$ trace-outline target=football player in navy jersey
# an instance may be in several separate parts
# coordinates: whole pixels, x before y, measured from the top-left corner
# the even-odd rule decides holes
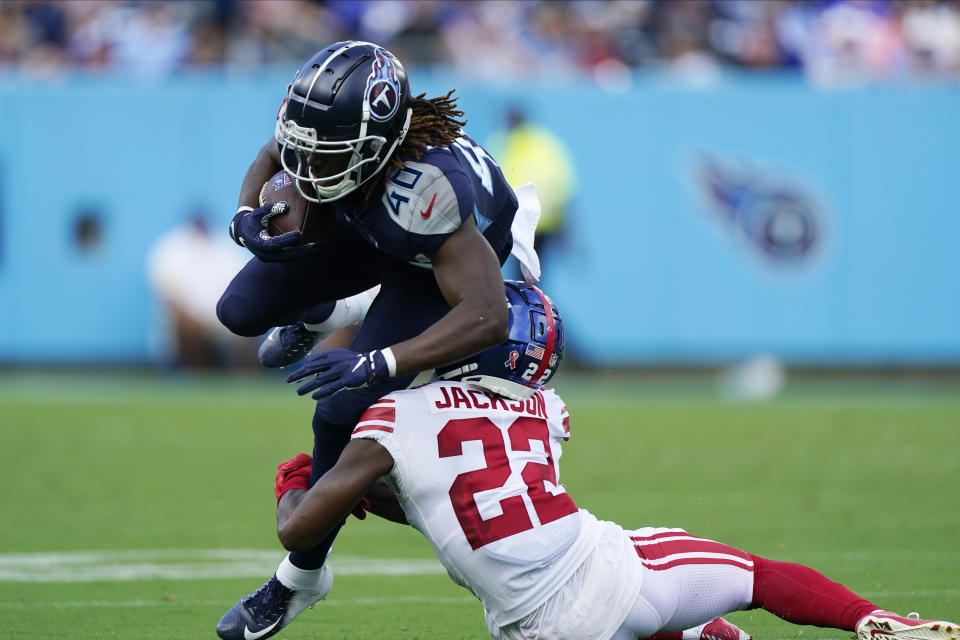
[[[261,361],[268,366],[285,366],[305,357],[322,335],[359,319],[344,307],[362,308],[366,316],[349,349],[336,349],[309,356],[287,381],[308,381],[297,390],[318,400],[313,418],[314,448],[309,483],[313,483],[335,464],[363,410],[385,394],[410,386],[418,373],[458,360],[501,342],[507,335],[507,315],[500,267],[513,247],[512,225],[519,201],[494,160],[461,130],[465,123],[451,91],[437,99],[411,94],[405,69],[390,52],[372,43],[350,41],[332,44],[313,55],[297,72],[277,115],[275,134],[260,150],[243,179],[237,213],[229,227],[232,238],[255,254],[225,290],[216,308],[221,322],[239,336],[258,336],[275,327],[261,347]],[[278,628],[248,629],[249,612],[271,610],[297,613],[326,595],[330,588],[325,559],[339,526],[313,548],[289,555],[298,586],[296,602],[277,602],[272,580],[236,604],[222,619],[217,631],[223,638],[263,638]],[[330,227],[322,239],[305,245],[299,230],[271,237],[267,230],[270,218],[287,212],[286,203],[258,206],[261,186],[282,168]],[[372,303],[361,303],[363,293],[379,285],[380,289]]]

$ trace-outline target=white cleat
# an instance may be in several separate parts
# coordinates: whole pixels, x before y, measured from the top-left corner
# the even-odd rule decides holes
[[[856,628],[856,632],[859,640],[956,640],[960,639],[960,625],[952,622],[920,619],[918,614],[910,613],[906,618],[889,611],[874,611],[859,621]]]

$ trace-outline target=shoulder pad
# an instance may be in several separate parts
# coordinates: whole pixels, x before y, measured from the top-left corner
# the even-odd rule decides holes
[[[419,235],[447,235],[458,229],[465,217],[471,213],[472,206],[462,201],[469,194],[469,182],[461,170],[444,170],[433,164],[412,161],[408,161],[403,168],[395,172],[387,182],[382,201],[392,220],[408,232]]]

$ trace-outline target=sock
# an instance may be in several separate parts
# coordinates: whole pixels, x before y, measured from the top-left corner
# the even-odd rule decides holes
[[[314,570],[322,567],[332,547],[333,542],[339,530],[344,525],[341,522],[321,543],[312,549],[307,551],[298,551],[290,552],[288,559],[295,568],[306,570]]]
[[[674,632],[658,633],[648,637],[646,640],[699,640],[703,629],[707,623],[679,632]]]
[[[855,594],[842,585],[832,581],[813,569],[802,565],[765,559],[757,556],[750,556],[755,565],[753,600],[749,608],[761,608],[791,623],[833,628],[854,632],[857,622],[870,613],[879,609],[876,605]]]
[[[703,630],[707,623],[705,623],[689,629],[685,630],[681,632],[682,640],[699,640],[701,636]]]
[[[287,555],[282,561],[276,571],[277,579],[286,587],[293,590],[309,590],[315,588],[318,584],[320,580],[322,568],[312,569],[302,569],[295,566]]]
[[[310,331],[326,333],[331,333],[342,328],[360,323],[366,315],[373,298],[379,290],[379,286],[373,289],[339,300],[334,303],[326,303],[313,308],[301,318],[305,327]]]
[[[312,308],[303,315],[301,319],[307,328],[313,330],[311,326],[324,323],[333,313],[338,302],[330,302],[318,305]]]

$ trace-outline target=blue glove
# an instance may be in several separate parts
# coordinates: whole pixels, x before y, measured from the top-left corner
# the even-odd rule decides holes
[[[297,393],[302,396],[314,390],[313,399],[320,399],[329,396],[343,389],[356,389],[382,382],[390,378],[389,366],[383,352],[379,350],[363,353],[345,349],[332,349],[312,356],[305,361],[302,366],[286,378],[288,383],[302,380],[310,376],[316,377],[297,388]]]
[[[289,262],[301,259],[313,251],[315,244],[300,245],[303,236],[299,230],[292,231],[276,236],[271,236],[268,231],[268,223],[271,218],[286,213],[289,207],[286,202],[267,204],[256,209],[238,211],[231,223],[229,231],[232,239],[239,245],[248,249],[257,257],[266,262]]]

